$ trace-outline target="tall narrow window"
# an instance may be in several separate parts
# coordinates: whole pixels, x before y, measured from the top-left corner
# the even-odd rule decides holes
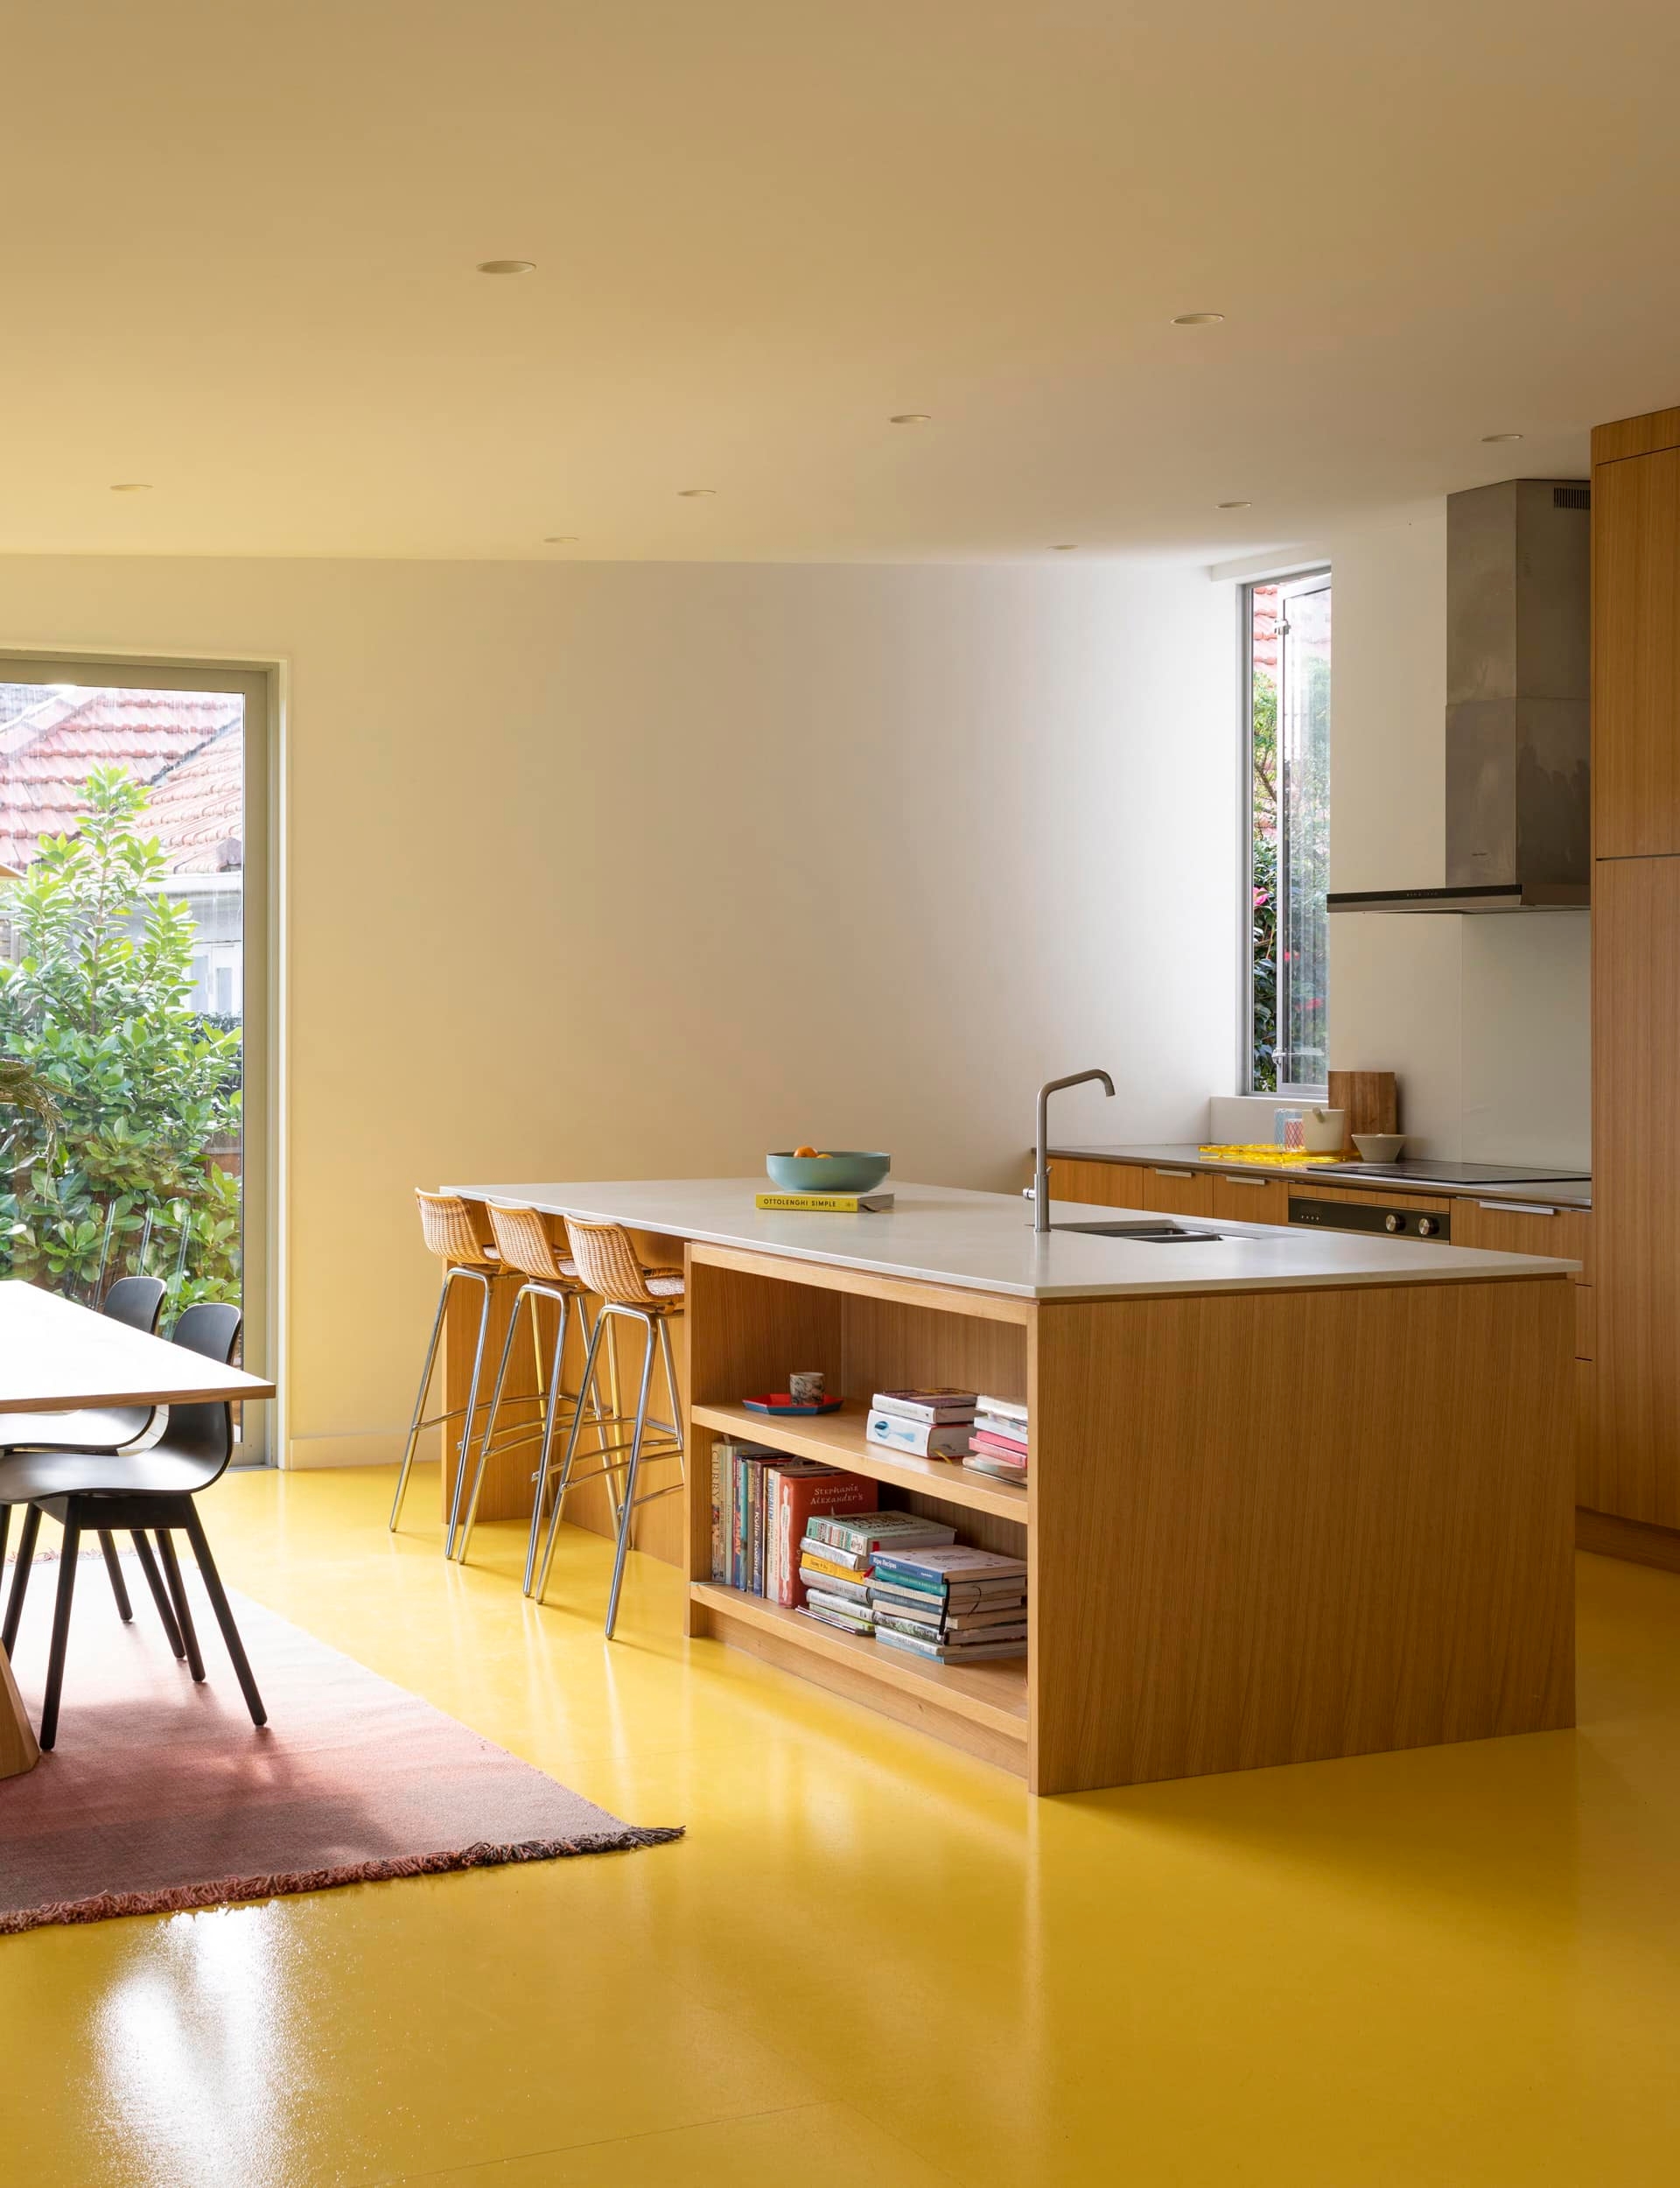
[[[147,1273],[164,1280],[164,1331],[195,1300],[233,1301],[245,1310],[244,1359],[254,1365],[267,1351],[260,1230],[263,1210],[262,747],[267,686],[253,673],[0,660],[0,1048],[10,1074],[0,1091],[0,1277],[19,1278],[95,1306],[119,1276]],[[242,1425],[242,1456],[258,1456],[261,1418]]]
[[[1246,587],[1250,907],[1246,993],[1250,1090],[1256,1092],[1322,1093],[1327,1077],[1329,772],[1331,706],[1331,580],[1329,572]]]

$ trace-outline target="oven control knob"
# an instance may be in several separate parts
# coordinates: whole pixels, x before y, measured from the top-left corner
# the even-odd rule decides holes
[[[1385,1230],[1391,1234],[1402,1231],[1404,1227],[1404,1217],[1397,1213],[1390,1212],[1385,1217]]]
[[[1418,1234],[1420,1238],[1430,1238],[1435,1236],[1439,1229],[1438,1220],[1432,1216],[1424,1215],[1418,1218]]]

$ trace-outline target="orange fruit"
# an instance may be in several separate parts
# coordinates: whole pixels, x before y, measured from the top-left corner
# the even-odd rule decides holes
[[[801,1145],[793,1151],[794,1159],[816,1159],[818,1151],[809,1145]]]

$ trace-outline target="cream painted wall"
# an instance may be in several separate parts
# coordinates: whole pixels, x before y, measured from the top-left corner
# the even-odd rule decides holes
[[[1075,1066],[1107,1064],[1122,1098],[1065,1097],[1059,1129],[1107,1138],[1182,1138],[1200,1131],[1208,1086],[1228,1080],[1234,1038],[1236,760],[1230,593],[1190,569],[456,565],[12,558],[0,562],[0,643],[25,649],[282,657],[289,663],[290,1269],[289,1427],[294,1462],[389,1456],[405,1418],[433,1285],[408,1198],[416,1182],[754,1172],[765,1148],[797,1140],[890,1147],[902,1176],[996,1187],[1018,1183],[1038,1081]]]
[[[1590,1161],[1588,924],[1586,913],[1506,916],[1335,916],[1331,922],[1332,1050],[1340,1067],[1395,1069],[1402,1080],[1403,1121],[1419,1153],[1586,1167]],[[1329,541],[1334,579],[1332,887],[1342,891],[1444,883],[1446,510],[1439,501],[1396,510]]]

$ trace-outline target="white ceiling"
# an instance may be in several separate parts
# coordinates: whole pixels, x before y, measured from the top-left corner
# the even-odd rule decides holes
[[[1593,422],[1680,400],[1679,10],[1669,0],[1409,0],[1405,6],[1169,0],[82,0],[10,11],[0,217],[0,549],[25,551],[584,558],[920,559],[1163,551],[1210,560],[1327,533],[1358,511],[1521,472],[1578,473]],[[477,261],[514,255],[537,262],[528,277],[482,277]],[[1207,330],[1169,324],[1198,307],[1228,315]]]

